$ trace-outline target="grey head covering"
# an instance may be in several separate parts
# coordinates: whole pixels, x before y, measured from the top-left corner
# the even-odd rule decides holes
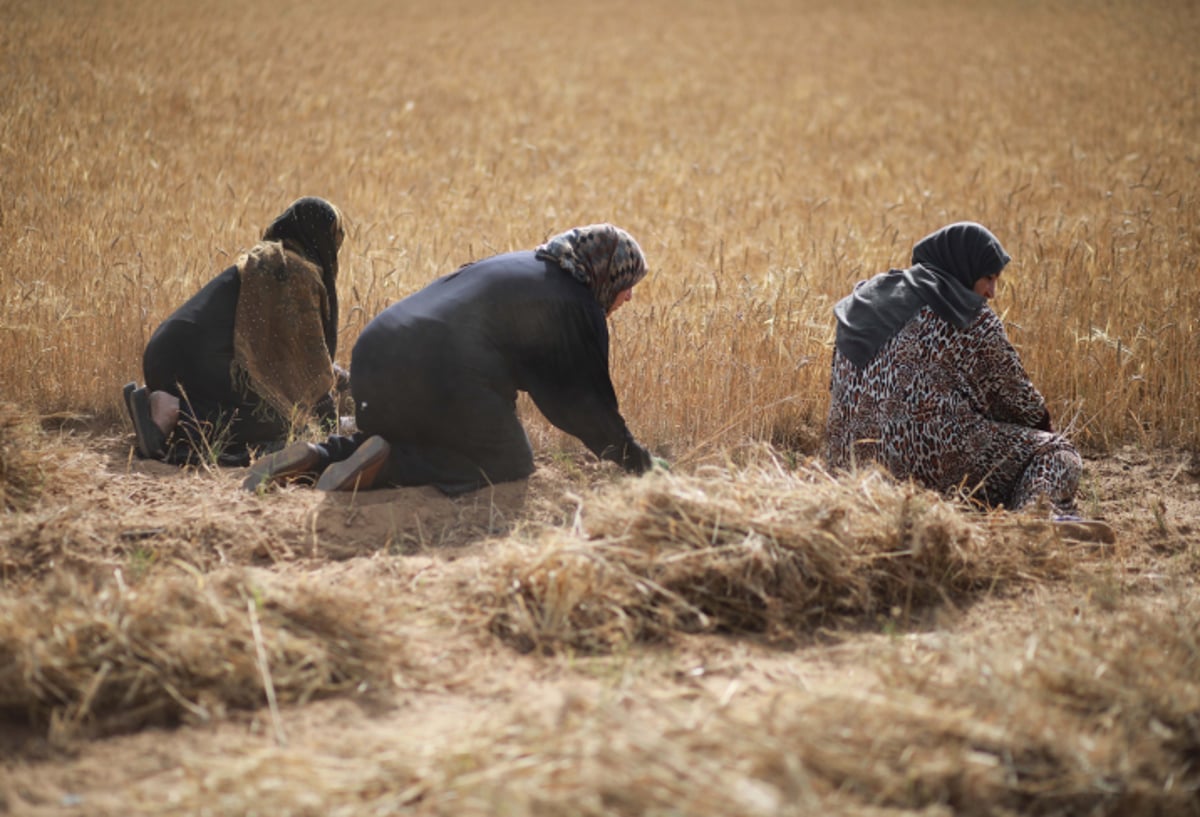
[[[610,311],[618,293],[635,285],[645,277],[647,271],[645,258],[639,245],[627,232],[610,224],[605,223],[574,228],[558,235],[536,248],[536,258],[552,261],[590,289],[606,314]]]
[[[912,266],[903,270],[894,269],[859,283],[852,293],[835,304],[837,351],[861,369],[867,366],[883,344],[895,335],[923,306],[929,306],[943,319],[960,329],[969,327],[987,301],[972,290],[978,279],[999,274],[1011,260],[997,238],[986,228],[976,222],[958,222],[942,228],[921,239],[913,248]]]
[[[339,318],[336,285],[338,270],[338,253],[344,237],[343,220],[339,209],[325,199],[309,196],[296,200],[266,228],[262,237],[264,241],[278,241],[320,267],[322,271],[322,281],[328,295],[329,319],[324,328],[325,341],[331,359],[336,356],[337,332]]]

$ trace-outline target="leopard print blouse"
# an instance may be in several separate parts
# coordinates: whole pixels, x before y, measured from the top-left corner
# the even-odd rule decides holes
[[[875,460],[900,479],[911,479],[940,492],[961,492],[992,506],[1023,507],[1045,494],[1058,513],[1072,513],[1081,469],[1079,455],[1063,436],[1036,428],[1048,424],[1045,401],[1029,379],[995,311],[985,306],[973,324],[960,331],[925,306],[896,335],[887,341],[863,370],[835,351],[831,379],[831,400],[827,433],[827,459],[833,468],[852,468]]]

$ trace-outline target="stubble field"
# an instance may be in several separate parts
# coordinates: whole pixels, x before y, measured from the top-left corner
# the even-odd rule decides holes
[[[813,3],[442,3],[0,2],[0,491],[0,814],[1200,814],[1200,651],[1195,576],[1200,560],[1200,202],[1200,8],[1188,2]],[[386,305],[474,257],[533,245],[570,226],[611,220],[640,239],[652,272],[611,325],[613,382],[634,435],[674,463],[671,473],[627,480],[526,410],[540,469],[531,479],[451,501],[429,488],[329,497],[301,487],[255,496],[240,491],[238,470],[179,470],[133,458],[119,396],[157,322],[245,249],[291,200],[310,193],[335,201],[350,222],[341,256],[342,363],[364,323]],[[916,238],[959,218],[988,224],[1013,256],[996,303],[1032,377],[1088,459],[1080,506],[1118,527],[1115,547],[1074,544],[1029,517],[976,513],[873,472],[831,476],[817,460],[827,399],[832,304],[859,279],[905,262]]]

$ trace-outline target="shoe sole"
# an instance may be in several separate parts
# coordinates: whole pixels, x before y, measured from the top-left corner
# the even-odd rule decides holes
[[[320,477],[317,483],[318,490],[332,492],[336,491],[367,490],[372,487],[390,452],[390,446],[381,436],[372,436],[367,440],[347,459],[329,466]]]
[[[162,457],[166,436],[153,421],[150,409],[148,396],[144,387],[139,389],[133,381],[125,385],[123,389],[126,405],[135,434],[138,451],[143,458],[156,459]]]
[[[251,467],[249,473],[243,482],[243,489],[254,493],[262,486],[282,482],[315,472],[320,462],[320,454],[313,446],[306,442],[296,442],[281,450],[262,458]]]
[[[144,458],[147,456],[145,452],[139,435],[137,429],[137,422],[132,402],[132,396],[138,387],[136,382],[129,382],[123,388],[123,400],[135,437],[135,445],[140,456]]]
[[[133,393],[137,388],[136,382],[128,382],[123,388],[123,401],[125,406],[131,423],[131,427],[135,427],[134,411],[131,402],[131,397]]]

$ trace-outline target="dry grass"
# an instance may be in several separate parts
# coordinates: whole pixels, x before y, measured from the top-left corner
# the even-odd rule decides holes
[[[316,583],[283,583],[269,575],[238,571],[201,574],[189,570],[160,574],[131,587],[120,576],[98,588],[64,574],[21,594],[0,596],[0,717],[11,723],[26,720],[57,741],[83,735],[95,736],[183,722],[208,722],[233,710],[304,702],[329,695],[377,692],[390,686],[390,653],[397,648],[381,634],[379,622],[364,614],[355,593],[323,589]]]
[[[43,433],[27,413],[11,427],[24,431],[8,447],[15,452],[11,459],[22,466],[6,473],[2,487],[7,495],[27,498],[21,513],[7,514],[0,536],[0,580],[13,586],[61,571],[88,577],[110,575],[113,569],[122,569],[130,581],[137,581],[156,566],[176,562],[204,571],[230,564],[265,564],[311,553],[303,530],[281,535],[278,530],[295,523],[291,517],[282,517],[236,493],[222,503],[197,502],[197,497],[214,493],[214,478],[227,488],[233,478],[203,471],[175,475],[169,480],[143,475],[114,475],[112,459],[98,452],[82,450],[76,437]]]
[[[1186,815],[1199,813],[1200,774],[1194,761],[1200,746],[1200,648],[1194,635],[1200,622],[1195,605],[1177,598],[1164,605],[1134,605],[1102,623],[1047,610],[1033,632],[1017,632],[969,646],[938,639],[894,641],[877,646],[869,675],[857,688],[811,691],[798,686],[767,699],[740,696],[734,687],[719,698],[652,695],[575,696],[542,711],[494,711],[466,731],[443,735],[423,748],[364,734],[353,761],[334,746],[328,755],[265,745],[237,755],[210,753],[190,757],[166,789],[160,779],[137,785],[120,800],[125,813],[155,813],[167,795],[178,813],[271,811],[282,814],[593,815],[761,815],[827,813],[854,815]]]
[[[1003,521],[973,519],[938,496],[871,471],[836,481],[813,463],[790,469],[765,449],[751,466],[702,469],[694,476],[655,475],[582,499],[575,530],[553,530],[544,541],[502,562],[488,603],[496,609],[491,629],[522,651],[610,651],[643,640],[659,640],[674,632],[766,633],[771,639],[794,638],[819,629],[863,621],[909,626],[915,613],[1026,580],[1049,581],[1066,576],[1072,560],[1068,548],[1051,534],[1004,537]]]
[[[566,10],[529,0],[494,8],[472,3],[293,5],[281,16],[271,4],[114,4],[84,15],[44,3],[7,0],[1,53],[0,248],[0,376],[9,399],[44,412],[70,410],[119,419],[119,385],[138,376],[141,349],[157,322],[252,242],[269,219],[300,194],[324,194],[339,204],[351,222],[343,257],[343,362],[359,330],[382,306],[478,255],[527,246],[573,224],[609,219],[628,228],[646,248],[654,272],[613,326],[617,388],[634,431],[664,451],[786,437],[825,416],[832,303],[862,277],[906,261],[913,241],[949,220],[974,217],[993,228],[1016,259],[997,303],[1056,417],[1086,445],[1104,447],[1124,441],[1200,444],[1194,401],[1200,337],[1200,266],[1195,135],[1200,128],[1196,86],[1200,12],[1188,2],[963,6],[937,2],[913,8],[869,1],[850,5],[621,2]]]
[[[522,745],[543,745],[547,758],[525,774],[519,757],[496,751],[491,797],[511,798],[533,814],[543,802],[583,804],[576,813],[747,813],[776,814],[792,805],[852,813],[865,805],[896,809],[943,809],[952,814],[1196,814],[1200,777],[1194,758],[1200,746],[1200,645],[1196,641],[1197,610],[1193,604],[1173,612],[1158,607],[1134,609],[1103,625],[1051,618],[1043,635],[948,653],[933,651],[919,664],[903,660],[901,650],[889,650],[879,664],[875,688],[814,696],[798,690],[763,705],[728,707],[703,731],[681,724],[664,732],[634,731],[630,741],[614,745],[602,737],[622,731],[606,719],[624,720],[618,709],[589,713],[539,740],[528,736]],[[570,770],[555,776],[553,757],[571,758]],[[579,789],[566,797],[562,789],[575,785]]]
[[[167,733],[153,743],[151,769],[123,774],[80,785],[94,814],[199,813],[635,814],[1129,814],[1196,813],[1200,740],[1200,613],[1185,591],[1137,600],[1119,586],[1100,588],[1109,561],[1003,515],[971,516],[955,505],[872,472],[835,480],[816,467],[756,446],[725,464],[598,485],[577,495],[564,524],[530,525],[458,574],[396,564],[396,582],[338,580],[310,561],[314,574],[197,565],[204,548],[193,542],[191,563],[164,559],[135,576],[136,557],[104,552],[114,534],[79,525],[74,548],[96,564],[66,561],[44,578],[33,568],[7,581],[0,597],[0,712],[6,728],[33,727],[57,745],[84,752],[80,742],[157,725],[204,724],[188,750],[173,750]],[[721,658],[675,654],[686,634],[715,631],[734,641],[769,634],[776,667],[814,667],[810,653],[848,648],[854,675],[806,681],[804,672],[726,678]],[[415,711],[406,728],[384,715],[305,729],[303,707],[316,698],[368,694]],[[1012,624],[961,636],[926,609],[959,608],[1032,587],[1009,608],[1024,611]],[[561,660],[556,697],[497,695],[497,668],[527,660],[533,679],[550,671]],[[425,726],[426,740],[409,735],[453,690],[476,689],[464,721]],[[61,507],[90,470],[76,464],[18,521]],[[492,653],[483,639],[487,619],[510,642],[565,654],[560,660]],[[209,533],[234,559],[252,559],[252,550],[229,547],[249,508],[214,512],[222,524]],[[203,485],[220,496],[236,496],[222,473],[175,479],[193,497]],[[0,803],[35,803],[29,770],[16,760],[21,788],[0,789]],[[1038,595],[1069,585],[1084,588],[1092,601],[1038,604]],[[69,452],[68,441],[33,431],[27,450]],[[221,727],[242,709],[257,711],[253,729]],[[253,499],[265,506],[309,497],[304,492]],[[415,597],[405,609],[383,601],[402,588]],[[805,635],[819,632],[838,645],[820,649]],[[130,754],[130,746],[100,743],[100,753]],[[109,491],[139,477],[108,475]],[[636,641],[647,637],[660,645],[642,653]],[[179,507],[169,495],[157,502],[172,513]],[[283,514],[268,519],[289,536]]]
[[[965,509],[871,472],[833,479],[812,463],[826,411],[832,304],[859,279],[906,261],[915,239],[953,219],[975,218],[995,230],[1015,259],[996,304],[1057,421],[1092,452],[1127,443],[1200,449],[1196,359],[1200,359],[1200,237],[1196,137],[1200,130],[1200,6],[1183,0],[987,4],[662,0],[565,6],[534,1],[277,3],[0,0],[0,690],[0,812],[113,814],[922,814],[1196,814],[1200,782],[1194,464],[1182,451],[1161,474],[1136,463],[1137,491],[1084,497],[1097,513],[1120,508],[1127,525],[1115,552],[1067,546],[1043,526]],[[417,490],[337,502],[298,488],[255,497],[237,489],[237,473],[206,466],[184,473],[130,460],[120,384],[140,376],[140,352],[157,323],[253,242],[274,214],[304,193],[330,197],[350,219],[342,260],[342,363],[365,322],[387,304],[477,256],[531,245],[571,225],[607,219],[632,231],[647,251],[653,274],[612,322],[614,384],[633,433],[673,461],[673,472],[634,482],[575,457],[579,449],[524,406],[541,467],[525,493],[514,485],[455,501]],[[45,429],[68,415],[96,418],[87,436]],[[364,690],[379,693],[386,707],[358,710]]]
[[[40,496],[45,476],[42,463],[34,451],[30,451],[30,442],[38,438],[32,416],[12,404],[0,403],[0,508],[6,513],[29,510]]]

